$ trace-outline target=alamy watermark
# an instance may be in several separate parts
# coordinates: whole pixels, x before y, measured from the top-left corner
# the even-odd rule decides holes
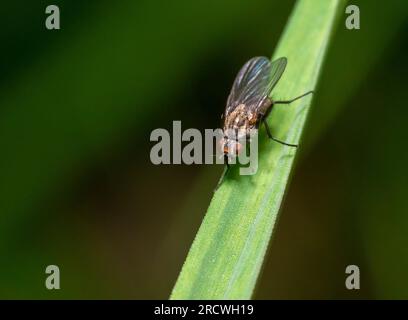
[[[152,131],[150,137],[150,142],[156,142],[154,146],[151,148],[150,155],[151,162],[156,165],[163,164],[223,164],[240,164],[239,173],[242,175],[252,175],[256,173],[258,168],[258,129],[239,130],[205,129],[204,133],[197,129],[193,128],[189,128],[182,131],[181,121],[173,121],[172,133],[165,129],[159,128]]]
[[[48,290],[51,290],[60,289],[60,270],[58,266],[56,265],[48,265],[46,268],[45,273],[49,276],[47,276],[45,281],[45,285]]]
[[[345,270],[345,273],[349,276],[347,276],[345,281],[345,285],[348,290],[359,290],[360,288],[360,270],[358,266],[356,265],[348,265]]]
[[[348,15],[345,21],[345,25],[348,30],[359,30],[360,28],[360,8],[356,5],[351,5],[353,4],[346,6],[345,13],[348,14]]]
[[[56,5],[48,5],[45,10],[45,13],[50,15],[48,16],[47,16],[45,21],[45,25],[48,30],[59,30],[60,28],[60,11],[58,6]]]

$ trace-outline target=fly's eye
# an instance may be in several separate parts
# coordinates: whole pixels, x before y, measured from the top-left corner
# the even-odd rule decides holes
[[[230,141],[226,138],[224,136],[219,142],[219,150],[224,154],[229,154],[230,150],[232,150],[230,145]]]
[[[223,150],[224,154],[228,154],[229,153],[229,149],[227,144],[225,144]]]

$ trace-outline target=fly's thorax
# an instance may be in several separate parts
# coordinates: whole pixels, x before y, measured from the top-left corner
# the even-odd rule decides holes
[[[248,130],[253,128],[257,125],[258,119],[258,115],[250,110],[245,104],[240,104],[230,113],[226,115],[224,123],[224,131],[229,129],[234,130]]]

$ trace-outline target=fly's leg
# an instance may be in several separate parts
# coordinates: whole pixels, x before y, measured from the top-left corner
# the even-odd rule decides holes
[[[221,185],[223,181],[225,176],[229,170],[230,166],[228,162],[228,156],[226,155],[224,155],[224,160],[226,164],[226,168],[225,166],[222,174],[214,190],[214,192],[218,190],[219,186]]]
[[[224,160],[228,170],[230,166],[229,167],[228,156],[227,154],[224,154]]]
[[[265,119],[263,116],[262,121],[264,123],[267,133],[268,137],[274,141],[287,146],[294,147],[298,147],[298,145],[294,144],[290,144],[283,141],[277,139],[273,137],[270,131],[269,125],[267,123]],[[315,92],[311,90],[301,95],[290,100],[284,100],[272,101],[272,106],[276,104],[289,104],[310,94],[314,93]],[[271,107],[268,111],[269,111],[273,108]]]
[[[265,126],[268,137],[274,141],[287,146],[294,147],[298,147],[298,145],[294,144],[290,144],[277,139],[273,137],[270,131],[269,125],[268,124],[264,118],[263,120],[264,126]]]
[[[273,104],[289,104],[308,95],[314,93],[314,91],[311,91],[307,92],[301,95],[290,100],[283,100],[277,101],[273,101]]]

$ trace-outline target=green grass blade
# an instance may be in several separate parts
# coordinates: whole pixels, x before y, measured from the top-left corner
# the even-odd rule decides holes
[[[259,166],[257,174],[252,176],[239,176],[237,166],[230,170],[223,183],[214,195],[202,224],[194,241],[172,293],[170,299],[247,299],[251,297],[260,271],[294,162],[296,150],[270,141],[265,138],[265,132],[261,129],[259,143]],[[337,0],[325,1],[303,0],[298,2],[288,23],[275,54],[274,58],[284,56],[288,57],[288,67],[272,95],[273,99],[288,99],[315,88],[329,42],[338,16],[343,13],[345,1]],[[312,96],[308,96],[288,106],[276,106],[268,120],[275,137],[291,143],[299,142],[309,109]]]

